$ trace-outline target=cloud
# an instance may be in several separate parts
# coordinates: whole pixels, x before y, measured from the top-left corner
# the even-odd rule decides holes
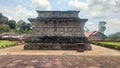
[[[13,8],[11,6],[11,8],[7,6],[0,5],[0,9],[3,9],[1,10],[0,11],[2,13],[4,13],[2,14],[6,16],[10,19],[13,19],[17,21],[19,21],[21,19],[27,22],[28,22],[27,18],[36,17],[37,14],[36,11],[26,9],[26,8],[20,5],[17,6]]]
[[[106,34],[112,34],[110,33],[120,32],[120,18],[112,18],[114,19],[110,19],[109,22],[108,20],[106,25],[107,31],[106,29]]]
[[[116,14],[116,12],[119,13],[120,13],[120,0],[116,0],[116,4],[114,8],[113,7],[113,12],[115,12]]]
[[[108,23],[104,26],[106,26],[105,34],[108,35],[116,32],[120,32],[120,18],[114,18],[107,21],[106,19],[106,23]],[[86,26],[89,30],[90,28],[90,31],[93,31],[98,30],[98,26],[99,22],[89,21],[85,24],[85,28]]]
[[[89,16],[95,19],[107,18],[105,14],[101,12],[97,11],[96,12],[94,11],[90,12],[89,11]]]
[[[27,20],[27,18],[36,17],[37,15],[36,11],[32,10],[29,10],[22,6],[17,6],[15,9],[16,13],[14,17],[17,18],[18,21],[20,19]]]
[[[0,9],[3,9],[1,10],[0,11],[2,14],[3,12],[3,16],[4,15],[10,19],[15,19],[13,20],[19,21],[21,19],[27,22],[30,22],[26,19],[31,18],[35,18],[37,16],[37,12],[34,10],[50,10],[51,8],[51,6],[49,2],[47,1],[49,0],[31,0],[31,2],[29,3],[30,2],[27,3],[25,0],[25,4],[26,2],[28,5],[28,3],[31,4],[31,5],[29,6],[32,8],[28,8],[28,6],[23,6],[24,4],[24,2],[21,1],[21,5],[17,4],[16,6],[0,5]],[[34,7],[32,7],[30,6],[32,5],[34,5]]]
[[[97,31],[98,29],[98,23],[95,23],[91,21],[89,21],[85,24],[85,28],[86,27],[91,31]]]
[[[61,3],[65,0],[57,0],[57,4],[63,4]]]
[[[108,11],[113,8],[116,4],[116,0],[87,0],[87,5],[88,3],[89,10],[94,11],[99,11],[103,12]]]
[[[70,0],[69,5],[70,5],[74,8],[78,10],[87,10],[88,9],[88,5],[86,3],[76,0]]]
[[[117,2],[116,0],[87,0],[87,2],[83,2],[80,0],[70,0],[69,3],[70,6],[77,10],[84,11],[88,12],[90,15],[90,17],[96,18],[100,18],[105,17],[105,14],[110,11],[112,11],[112,10],[115,6]]]
[[[51,6],[48,0],[32,0],[32,4],[34,5],[37,10],[51,10],[52,7]]]

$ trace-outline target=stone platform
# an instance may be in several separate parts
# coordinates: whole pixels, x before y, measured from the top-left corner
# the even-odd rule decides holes
[[[90,47],[89,42],[86,37],[76,37],[64,36],[66,37],[62,36],[41,36],[43,37],[39,36],[31,36],[25,40],[25,44],[24,49],[27,50],[77,50],[78,48],[77,42],[78,43],[86,43],[82,46],[84,46],[83,49],[86,50],[91,50],[91,45]]]
[[[91,46],[90,45],[86,45],[86,43],[88,44],[87,38],[85,38],[84,33],[84,27],[85,23],[89,20],[87,19],[83,19],[79,18],[79,13],[80,11],[73,10],[71,11],[37,11],[38,15],[36,18],[28,18],[29,22],[30,21],[32,25],[32,36],[30,37],[26,40],[25,39],[25,44],[24,49],[27,50],[48,50],[46,49],[51,50],[75,50],[80,51],[87,50],[91,50]],[[85,43],[84,47],[77,46],[77,43]]]

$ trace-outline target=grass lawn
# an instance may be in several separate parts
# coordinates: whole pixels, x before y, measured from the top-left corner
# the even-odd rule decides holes
[[[7,40],[0,40],[0,47],[6,47],[10,46],[15,45],[15,42],[14,42]]]
[[[91,42],[94,44],[105,47],[115,49],[120,50],[120,42]]]
[[[100,43],[107,44],[120,46],[120,42],[98,42]]]

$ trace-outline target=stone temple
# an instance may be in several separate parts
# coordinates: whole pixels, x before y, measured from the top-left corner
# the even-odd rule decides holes
[[[30,49],[34,50],[38,49],[36,50],[73,50],[78,49],[78,45],[76,44],[80,43],[84,43],[85,44],[81,46],[83,46],[82,49],[86,50],[90,50],[91,48],[87,39],[84,35],[83,33],[84,31],[84,25],[87,21],[89,19],[81,19],[78,17],[79,11],[37,11],[38,15],[38,17],[36,18],[31,18],[27,19],[32,23],[32,35],[28,38],[25,40],[25,44],[24,49],[26,50],[30,50]]]

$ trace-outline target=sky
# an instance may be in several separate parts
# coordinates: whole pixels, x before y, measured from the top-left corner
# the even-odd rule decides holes
[[[98,25],[100,21],[106,21],[107,24],[105,25],[106,27],[106,29],[104,33],[107,35],[109,35],[116,32],[120,32],[120,0],[0,0],[0,13],[1,13],[10,19],[14,19],[15,21],[19,21],[21,19],[27,22],[30,22],[26,19],[31,18],[35,18],[37,17],[37,13],[36,10],[41,10],[39,11],[46,10],[54,11],[58,10],[63,11],[71,10],[75,10],[80,11],[79,16],[82,20],[82,18],[88,19],[88,20],[85,25],[85,27],[86,27],[91,31],[99,30],[98,29]]]

